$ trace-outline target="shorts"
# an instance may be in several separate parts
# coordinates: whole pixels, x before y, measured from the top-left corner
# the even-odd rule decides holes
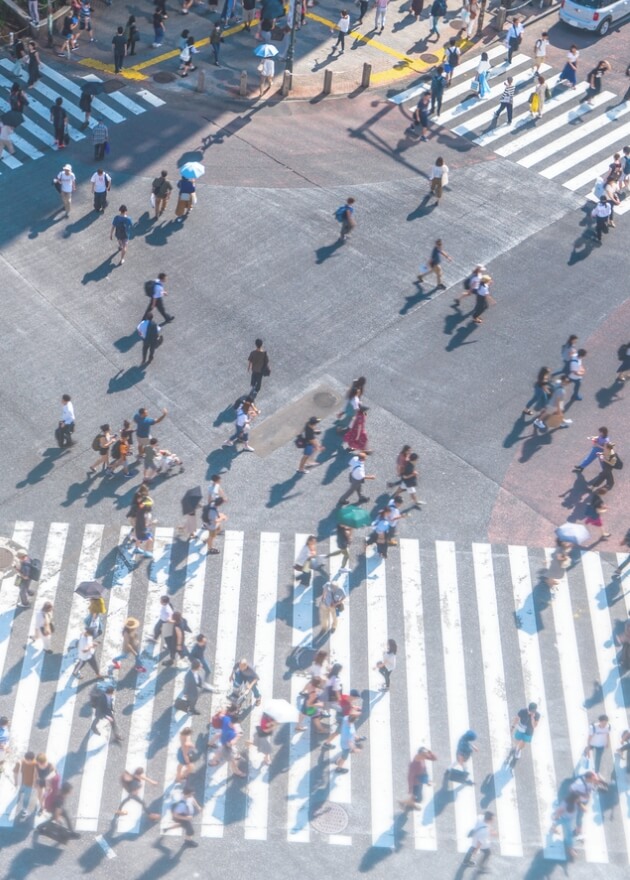
[[[312,444],[306,444],[304,448],[304,455],[308,456],[312,455],[315,449],[314,445]]]
[[[345,761],[347,760],[350,754],[350,748],[346,748],[341,750],[341,759]]]
[[[86,30],[91,33],[92,29],[91,20],[87,20],[85,21],[80,21],[80,30]]]
[[[136,535],[136,540],[141,543],[148,541],[153,539],[153,534],[148,530],[143,533]]]
[[[532,739],[532,734],[528,734],[519,730],[517,730],[514,735],[514,739],[526,743],[531,743]]]
[[[128,243],[129,239],[127,237],[121,238],[120,239],[117,235],[116,237],[117,241],[119,250],[128,245]]]

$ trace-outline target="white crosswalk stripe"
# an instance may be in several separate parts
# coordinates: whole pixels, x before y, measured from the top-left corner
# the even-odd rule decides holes
[[[72,124],[68,124],[68,133],[71,141],[78,142],[85,139],[88,135],[78,128],[83,123],[84,113],[79,107],[81,92],[80,84],[46,64],[40,64],[41,79],[28,91],[27,98],[29,104],[24,113],[24,120],[14,133],[12,139],[17,155],[10,155],[6,150],[0,160],[4,166],[13,170],[24,166],[30,160],[42,159],[46,154],[41,151],[42,145],[56,151],[50,116],[50,109],[58,97],[62,98],[64,107]],[[145,88],[130,93],[120,90],[94,98],[92,104],[93,115],[90,121],[90,129],[96,125],[96,117],[102,117],[106,125],[116,125],[165,105],[164,101]],[[0,98],[0,112],[9,109],[8,94],[14,80],[12,76],[13,62],[6,58],[0,60],[0,87],[6,90],[6,98]],[[89,74],[86,80],[99,81],[98,77]]]
[[[602,757],[608,775],[614,768],[620,808],[610,817],[601,796],[594,795],[584,821],[584,859],[590,863],[628,863],[630,852],[630,787],[619,757],[612,754],[629,722],[613,633],[630,608],[630,596],[619,586],[625,601],[609,606],[606,591],[614,567],[626,558],[578,551],[555,594],[543,599],[544,583],[533,579],[543,551],[478,543],[464,547],[447,540],[424,547],[417,538],[404,536],[384,561],[371,546],[357,556],[350,575],[340,572],[335,539],[321,543],[318,562],[347,588],[348,598],[329,641],[319,640],[316,603],[327,572],[315,570],[310,583],[293,586],[292,562],[308,536],[265,532],[254,536],[230,529],[219,541],[220,556],[207,556],[203,541],[182,542],[172,527],[157,527],[153,561],[148,566],[119,551],[128,529],[17,522],[12,539],[42,557],[42,574],[31,611],[16,610],[17,590],[8,576],[0,588],[0,672],[3,676],[0,710],[11,719],[10,766],[30,749],[45,751],[63,778],[73,779],[75,789],[70,809],[79,830],[104,833],[126,792],[113,783],[123,771],[141,767],[158,785],[147,784],[138,794],[162,816],[162,831],[168,829],[178,761],[179,731],[191,725],[195,744],[205,738],[207,719],[225,704],[232,664],[245,654],[259,673],[263,704],[244,714],[239,749],[245,753],[269,698],[286,698],[299,708],[305,669],[321,644],[340,665],[344,692],[356,687],[364,696],[358,732],[367,735],[366,748],[346,760],[347,775],[334,773],[340,743],[319,752],[323,739],[307,717],[304,731],[282,724],[272,739],[271,766],[250,746],[246,778],[235,784],[225,760],[211,768],[200,755],[192,779],[202,811],[197,830],[203,839],[223,837],[227,823],[246,841],[268,841],[275,830],[292,843],[308,844],[315,839],[310,824],[322,799],[354,817],[349,829],[316,837],[330,844],[349,845],[361,837],[383,851],[396,847],[397,804],[406,786],[395,770],[423,744],[436,751],[435,779],[453,764],[458,738],[471,726],[478,734],[472,765],[476,786],[445,782],[425,790],[423,808],[406,827],[414,849],[436,850],[449,839],[460,853],[469,849],[468,833],[481,809],[489,807],[497,816],[497,847],[504,858],[532,857],[540,849],[548,860],[566,860],[562,837],[550,833],[552,814],[568,777],[583,770],[588,725],[604,710],[612,723],[612,749]],[[107,570],[106,612],[98,656],[100,668],[116,689],[116,713],[125,741],[114,746],[106,721],[92,734],[87,706],[93,673],[87,665],[80,685],[72,673],[88,603],[71,589]],[[188,664],[162,669],[162,646],[149,640],[165,593],[190,624],[189,646],[198,631],[206,632],[214,695],[199,698],[200,719],[174,709]],[[520,707],[536,701],[543,718],[513,774],[504,764],[510,747],[510,722]],[[110,662],[120,654],[124,621],[129,614],[141,617],[144,671],[134,671],[134,657],[121,658],[122,669],[114,671]],[[24,647],[25,634],[33,633],[36,611],[46,599],[65,609],[57,612],[52,656],[43,654],[41,639]],[[6,772],[0,775],[0,828],[19,829],[17,790]],[[398,640],[398,664],[386,691],[376,665],[390,637]],[[140,834],[146,821],[138,802],[130,800],[116,826],[119,833]],[[586,698],[585,684],[596,678],[600,696]],[[278,677],[288,650],[292,674]]]

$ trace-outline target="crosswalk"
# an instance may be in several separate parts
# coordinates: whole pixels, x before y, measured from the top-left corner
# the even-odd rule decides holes
[[[479,60],[477,56],[466,59],[455,69],[451,86],[446,90],[441,113],[436,122],[475,144],[491,148],[494,152],[538,173],[593,202],[598,201],[593,191],[596,180],[607,171],[613,157],[630,139],[630,103],[618,101],[614,94],[605,90],[593,98],[591,107],[585,101],[586,83],[579,83],[575,90],[559,83],[559,74],[553,73],[549,65],[542,63],[540,70],[551,93],[551,98],[545,101],[543,119],[534,120],[527,104],[535,83],[531,58],[524,54],[516,54],[508,68],[506,61],[506,47],[497,44],[487,51],[492,66],[489,76],[490,93],[482,99],[473,94],[471,86]],[[513,121],[509,125],[504,114],[499,124],[494,124],[493,117],[503,91],[503,83],[508,75],[514,78],[515,91]],[[390,99],[399,104],[417,97],[426,87],[414,87]],[[624,193],[615,213],[621,216],[630,209],[630,198]]]
[[[11,538],[43,561],[34,608],[16,609],[17,591],[10,575],[0,583],[0,714],[11,718],[10,758],[0,779],[0,828],[20,830],[10,767],[28,750],[43,751],[74,788],[70,808],[78,830],[93,835],[109,829],[124,790],[115,783],[124,769],[144,768],[157,785],[144,791],[164,833],[179,835],[179,829],[169,829],[180,731],[190,725],[202,755],[210,716],[224,705],[232,663],[245,654],[258,671],[264,701],[243,722],[244,741],[250,738],[268,699],[283,698],[298,706],[315,648],[324,647],[341,667],[344,693],[355,687],[362,695],[363,713],[357,728],[368,739],[360,754],[350,755],[343,776],[333,772],[339,746],[320,752],[322,736],[309,726],[303,733],[283,724],[275,736],[271,766],[252,748],[243,762],[246,780],[235,780],[225,763],[213,768],[200,756],[192,779],[202,811],[197,825],[201,838],[223,838],[227,825],[245,841],[283,838],[290,843],[350,845],[361,838],[383,851],[396,848],[396,817],[406,790],[406,765],[421,744],[429,745],[439,756],[422,812],[414,812],[408,833],[415,850],[468,849],[469,831],[480,809],[493,809],[497,818],[497,845],[503,857],[530,857],[542,850],[547,859],[565,860],[564,843],[550,832],[551,815],[566,782],[581,767],[589,723],[605,711],[612,724],[614,749],[628,724],[626,691],[617,666],[614,634],[630,612],[630,570],[620,582],[611,579],[612,569],[626,557],[579,550],[553,597],[541,578],[552,550],[479,543],[463,546],[447,539],[425,546],[418,537],[404,536],[383,561],[355,535],[351,571],[340,570],[334,538],[319,541],[320,560],[345,586],[349,597],[331,639],[319,642],[317,599],[326,574],[316,571],[310,585],[294,585],[293,561],[308,535],[228,530],[221,539],[219,556],[207,556],[202,541],[183,542],[174,527],[157,527],[153,561],[131,563],[123,548],[127,527],[16,522]],[[206,633],[214,694],[201,696],[198,720],[174,708],[186,668],[164,668],[162,648],[149,639],[165,592],[187,619],[193,634]],[[97,578],[104,584],[107,609],[97,657],[116,689],[117,716],[125,740],[120,746],[110,741],[108,725],[101,724],[101,736],[90,732],[90,673],[80,682],[71,675],[88,602],[73,591],[80,582]],[[603,772],[613,784],[619,809],[613,810],[604,796],[596,796],[585,820],[584,859],[592,864],[630,861],[630,777],[612,752],[604,757]],[[531,701],[538,702],[543,720],[515,774],[505,768],[512,716]],[[442,775],[453,761],[458,739],[468,727],[477,731],[479,750],[472,759],[475,784],[450,790]],[[141,619],[144,672],[111,668],[111,660],[121,651],[121,629],[128,614]],[[45,655],[39,642],[30,643],[36,609],[46,600],[55,604],[54,655]],[[343,809],[350,819],[342,834],[321,834],[310,821],[323,801]],[[399,643],[398,661],[390,691],[384,691],[376,665],[390,637]],[[139,805],[131,801],[116,824],[117,833],[140,834],[144,822]]]
[[[46,64],[40,64],[41,77],[26,94],[30,105],[25,109],[23,122],[11,137],[16,152],[12,155],[5,150],[0,160],[4,167],[13,170],[23,167],[29,161],[43,158],[48,150],[56,150],[50,118],[50,109],[60,96],[68,117],[68,132],[71,142],[77,143],[89,137],[89,130],[82,129],[85,114],[79,107],[81,84]],[[166,104],[163,100],[146,89],[139,89],[130,96],[128,92],[116,91],[93,98],[90,128],[95,127],[97,118],[102,118],[107,126],[117,125]],[[9,92],[14,82],[20,79],[14,75],[14,62],[6,58],[0,60],[0,113],[9,110]],[[83,79],[95,82],[99,78],[91,74]]]

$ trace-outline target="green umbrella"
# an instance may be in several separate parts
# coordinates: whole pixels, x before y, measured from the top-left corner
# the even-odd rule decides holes
[[[369,525],[373,519],[366,510],[354,505],[348,505],[341,508],[337,511],[337,522],[353,528],[357,528]]]

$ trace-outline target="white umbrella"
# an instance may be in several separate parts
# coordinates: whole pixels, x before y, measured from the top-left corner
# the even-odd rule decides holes
[[[587,528],[583,525],[578,523],[567,522],[556,529],[555,534],[559,540],[573,543],[577,545],[585,544],[590,538],[590,534]]]
[[[179,169],[182,177],[189,179],[197,179],[205,174],[205,167],[200,163],[191,161],[186,163]]]
[[[299,718],[299,710],[286,700],[282,699],[273,699],[264,705],[264,713],[280,724],[293,722],[297,722]]]

